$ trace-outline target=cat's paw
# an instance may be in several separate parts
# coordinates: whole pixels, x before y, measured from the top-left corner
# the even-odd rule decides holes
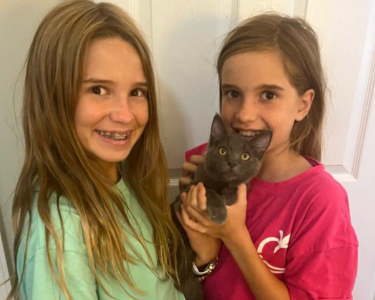
[[[224,198],[214,191],[214,190],[208,188],[206,189],[207,205],[207,211],[211,218],[214,223],[219,224],[223,224],[226,220],[227,216],[227,212]]]
[[[225,206],[223,207],[209,207],[208,205],[207,210],[213,222],[220,225],[221,224],[222,224],[226,221],[227,215],[227,211]]]
[[[237,188],[235,187],[225,187],[221,192],[221,194],[225,201],[226,205],[231,205],[235,203],[237,199]]]

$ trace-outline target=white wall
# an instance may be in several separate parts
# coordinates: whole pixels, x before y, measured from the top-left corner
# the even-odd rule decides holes
[[[332,95],[332,102],[329,106],[325,142],[324,162],[329,170],[348,190],[353,223],[359,237],[360,251],[358,277],[354,292],[354,300],[375,300],[375,217],[375,178],[374,174],[375,128],[375,2],[371,0],[261,0],[172,0],[112,0],[126,9],[140,24],[152,49],[159,81],[161,112],[162,136],[170,169],[178,169],[183,161],[185,150],[206,141],[212,117],[218,109],[218,90],[214,64],[218,48],[224,34],[240,21],[255,13],[270,10],[274,10],[304,17],[309,21],[318,33],[322,46],[322,54]],[[0,2],[0,206],[1,210],[0,229],[9,266],[12,271],[10,251],[13,240],[11,225],[11,196],[23,159],[21,129],[17,128],[20,112],[22,77],[16,86],[33,34],[43,14],[60,0],[14,0]],[[171,194],[176,193],[178,171],[173,171]]]
[[[0,205],[1,209],[0,230],[10,269],[13,270],[10,257],[10,251],[13,240],[11,216],[12,194],[20,169],[23,159],[22,131],[20,120],[21,95],[23,80],[21,73],[33,35],[43,15],[54,5],[61,1],[53,0],[13,0],[11,1],[0,1],[0,111]]]

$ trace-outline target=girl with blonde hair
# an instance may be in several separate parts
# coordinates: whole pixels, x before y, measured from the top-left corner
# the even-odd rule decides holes
[[[196,272],[203,282],[205,300],[271,300],[352,299],[352,292],[357,272],[358,243],[350,218],[347,194],[343,187],[321,165],[322,132],[325,108],[325,93],[326,89],[317,37],[310,25],[305,20],[274,14],[265,14],[249,18],[232,30],[225,39],[218,58],[217,66],[220,88],[220,110],[227,132],[240,134],[250,139],[264,130],[273,130],[273,136],[270,145],[265,153],[259,173],[252,180],[248,194],[244,184],[238,187],[236,204],[227,207],[228,217],[222,226],[212,222],[206,212],[205,188],[200,184],[193,187],[187,195],[183,193],[183,201],[181,222],[187,232],[196,255],[195,263],[199,268]],[[188,162],[183,165],[184,175],[179,182],[182,187],[190,182],[189,173],[194,173],[207,145],[201,145],[185,153]]]
[[[150,52],[136,24],[123,10],[109,3],[97,3],[87,0],[63,1],[47,14],[39,26],[32,42],[27,59],[22,116],[25,144],[25,159],[14,195],[13,218],[15,231],[14,254],[17,271],[9,297],[40,300],[65,299],[77,300],[84,299],[184,299],[183,295],[175,289],[174,282],[178,282],[175,258],[176,248],[182,241],[171,219],[167,197],[168,176],[165,157],[159,136],[155,83]]]

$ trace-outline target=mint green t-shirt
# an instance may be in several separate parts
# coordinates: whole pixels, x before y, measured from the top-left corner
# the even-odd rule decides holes
[[[88,256],[79,215],[70,202],[61,196],[59,205],[65,230],[64,267],[67,286],[74,300],[107,300],[114,299],[123,300],[132,299],[121,287],[120,283],[108,276],[104,277],[99,275],[103,285],[113,298],[107,295],[97,282],[90,268]],[[29,240],[29,245],[27,249],[26,260],[24,266],[24,257],[26,242],[26,230],[25,230],[17,256],[17,272],[20,277],[24,268],[24,276],[21,283],[21,295],[24,300],[45,300],[66,299],[53,277],[48,264],[44,224],[39,216],[35,200],[35,204],[32,210],[32,221]],[[122,284],[133,297],[140,300],[185,300],[184,296],[175,288],[172,279],[162,277],[161,267],[157,267],[157,274],[141,261],[134,263],[124,262],[126,269],[135,285],[145,293],[145,295],[136,294],[123,280]],[[122,179],[116,186],[123,196],[131,212],[128,216],[132,225],[145,240],[153,264],[157,266],[157,256],[155,246],[149,241],[153,241],[153,229],[139,203],[129,190]],[[123,221],[123,227],[131,243],[146,262],[150,261],[145,251],[136,238],[131,235],[129,227]],[[51,217],[61,240],[62,232],[56,204],[56,195],[51,195]],[[53,263],[56,263],[56,256],[55,245],[51,241],[50,248]],[[128,252],[132,253],[131,248],[127,247]]]

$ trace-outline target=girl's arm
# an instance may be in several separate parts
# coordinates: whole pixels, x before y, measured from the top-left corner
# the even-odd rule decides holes
[[[259,256],[252,241],[245,223],[246,215],[246,186],[243,184],[238,187],[237,198],[237,202],[231,206],[227,206],[228,216],[226,221],[223,225],[218,225],[212,222],[206,212],[206,203],[205,190],[203,184],[199,184],[190,190],[187,197],[183,202],[182,216],[184,225],[192,230],[217,238],[221,239],[224,243],[239,267],[254,296],[259,300],[290,300],[289,292],[285,284],[272,274]]]
[[[221,240],[205,234],[195,231],[184,225],[181,214],[177,210],[176,212],[177,218],[186,232],[190,242],[192,248],[196,255],[194,263],[195,263],[197,267],[203,266],[213,260],[218,254],[222,244]],[[181,193],[181,199],[186,202],[186,193]]]
[[[196,266],[200,267],[208,263],[214,259],[218,254],[222,244],[221,240],[198,232],[191,229],[185,226],[182,220],[180,213],[176,211],[176,215],[182,226],[186,232],[193,250],[196,254],[195,261]],[[184,202],[187,194],[184,192],[191,183],[199,164],[203,163],[204,159],[204,155],[198,155],[194,154],[188,157],[187,157],[189,161],[184,162],[182,169],[182,175],[179,179],[179,187],[182,194],[180,195]]]

